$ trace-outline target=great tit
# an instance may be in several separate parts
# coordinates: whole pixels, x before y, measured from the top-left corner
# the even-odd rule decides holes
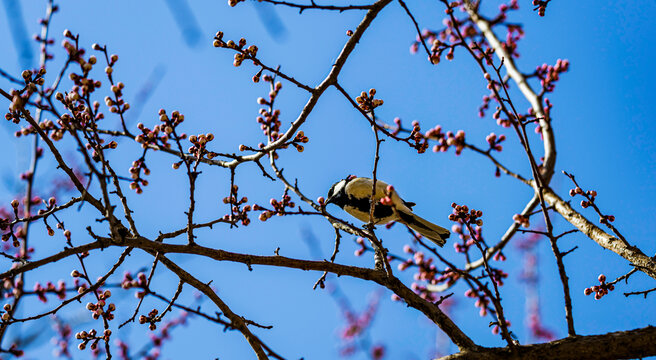
[[[449,230],[434,224],[414,214],[411,208],[416,204],[402,200],[393,188],[388,188],[388,184],[380,180],[376,180],[375,205],[373,216],[374,224],[384,224],[394,221],[401,222],[441,247],[446,243],[446,239],[450,236]],[[369,223],[370,219],[370,207],[373,184],[373,179],[361,177],[349,177],[333,184],[328,193],[326,204],[334,203],[359,220]],[[381,202],[385,197],[389,200]]]

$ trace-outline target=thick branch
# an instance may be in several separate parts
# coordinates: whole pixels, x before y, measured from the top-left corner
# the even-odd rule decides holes
[[[541,98],[531,87],[527,80],[526,76],[519,71],[512,57],[503,46],[492,29],[489,22],[480,16],[472,6],[466,6],[467,10],[471,18],[480,30],[494,50],[498,58],[503,61],[504,68],[516,84],[524,96],[529,102],[540,124],[544,147],[544,162],[541,170],[543,179],[546,186],[553,174],[556,160],[556,151],[554,135],[550,120],[545,114]]]
[[[138,248],[163,253],[181,253],[199,255],[211,258],[218,261],[229,261],[241,263],[248,265],[267,265],[305,270],[326,271],[340,275],[345,275],[375,282],[393,291],[400,297],[406,301],[408,305],[415,308],[423,313],[441,328],[460,349],[470,349],[477,348],[473,341],[434,304],[422,298],[396,278],[387,276],[385,272],[372,269],[343,265],[326,261],[312,261],[289,258],[281,256],[261,256],[235,253],[194,245],[195,246],[168,244],[156,242],[143,238],[129,238],[125,240],[125,245],[133,246]]]
[[[257,356],[258,360],[263,360],[268,359],[268,357],[263,349],[261,340],[251,333],[242,317],[234,313],[218,296],[211,288],[209,285],[202,282],[181,268],[172,261],[162,255],[160,261],[170,270],[179,276],[180,280],[186,282],[205,294],[210,299],[214,302],[221,311],[231,322],[232,326],[241,332],[253,349]]]
[[[656,355],[656,327],[649,326],[645,328],[609,333],[603,335],[577,336],[540,344],[519,346],[511,350],[507,348],[484,348],[477,351],[465,351],[444,357],[439,360],[460,360],[470,359],[491,360],[520,359],[524,360],[543,359],[557,360],[561,359],[566,360],[588,359],[593,358],[597,360],[612,359],[639,358]]]
[[[560,214],[569,222],[576,227],[589,238],[593,240],[601,246],[616,253],[626,259],[642,271],[656,280],[656,260],[646,255],[638,248],[626,244],[616,237],[605,232],[593,223],[571,207],[569,203],[560,198],[551,188],[546,187],[544,190],[544,199]]]

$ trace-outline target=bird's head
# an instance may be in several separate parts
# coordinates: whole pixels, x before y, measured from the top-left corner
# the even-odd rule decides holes
[[[341,207],[345,205],[347,198],[346,190],[346,186],[350,178],[346,178],[348,179],[343,179],[336,183],[332,185],[328,192],[326,203],[327,204],[333,203]]]

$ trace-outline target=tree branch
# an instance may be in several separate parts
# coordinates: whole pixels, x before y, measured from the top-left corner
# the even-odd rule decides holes
[[[519,346],[511,350],[507,348],[484,348],[477,351],[466,351],[440,358],[440,360],[458,360],[473,359],[482,360],[511,359],[534,360],[542,359],[559,360],[580,360],[593,358],[597,360],[628,358],[639,358],[656,355],[656,327],[649,326],[644,328],[627,331],[608,333],[603,335],[577,336],[540,344]]]

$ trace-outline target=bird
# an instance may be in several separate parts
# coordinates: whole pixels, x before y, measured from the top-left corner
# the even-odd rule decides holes
[[[413,213],[412,208],[417,204],[403,200],[393,188],[383,181],[377,179],[374,199],[375,203],[373,218],[373,224],[386,224],[393,221],[401,222],[441,247],[446,243],[446,239],[450,236],[449,230],[432,223]],[[366,223],[370,223],[370,208],[373,185],[373,180],[369,178],[350,176],[333,184],[329,190],[325,205],[335,204],[357,219]]]

